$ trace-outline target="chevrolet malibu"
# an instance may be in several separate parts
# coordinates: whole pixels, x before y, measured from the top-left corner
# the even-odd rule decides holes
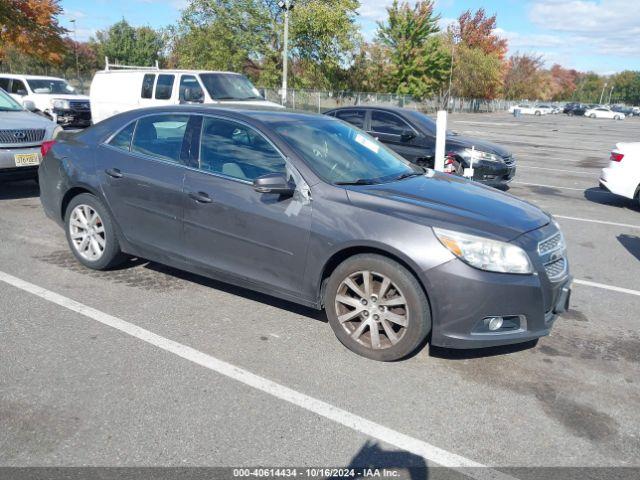
[[[42,204],[47,215],[64,228],[70,248],[78,261],[90,269],[111,269],[129,256],[148,259],[326,311],[329,322],[339,340],[352,351],[374,360],[391,361],[406,357],[430,339],[433,345],[456,348],[471,348],[526,342],[548,334],[557,315],[567,309],[571,284],[563,236],[555,221],[537,207],[485,186],[411,164],[362,131],[332,117],[294,112],[242,110],[196,106],[174,106],[130,111],[108,119],[53,145],[39,169]]]

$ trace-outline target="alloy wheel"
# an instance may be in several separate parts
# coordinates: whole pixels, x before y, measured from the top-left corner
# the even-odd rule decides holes
[[[81,204],[75,207],[71,213],[69,221],[69,231],[72,244],[78,254],[85,259],[93,262],[99,260],[104,253],[106,243],[106,239],[104,227],[101,217],[95,209],[90,206]]]
[[[365,270],[356,272],[350,275],[341,282],[338,288],[334,306],[338,320],[343,328],[353,340],[368,348],[377,350],[391,347],[399,342],[405,334],[410,320],[410,314],[407,301],[403,293],[391,279],[379,273]]]

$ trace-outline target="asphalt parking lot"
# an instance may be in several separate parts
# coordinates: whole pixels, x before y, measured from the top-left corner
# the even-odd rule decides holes
[[[464,352],[428,348],[406,361],[384,364],[358,357],[339,345],[322,313],[144,261],[136,261],[114,272],[95,272],[83,268],[71,256],[62,231],[44,216],[33,181],[0,185],[0,466],[290,466],[467,467],[485,465],[505,472],[510,467],[555,466],[640,466],[640,206],[598,189],[598,175],[616,141],[640,141],[640,117],[619,122],[555,116],[517,118],[504,114],[450,115],[450,129],[499,143],[513,150],[519,169],[508,193],[535,203],[556,216],[567,238],[574,285],[571,310],[558,320],[551,334],[536,345]]]

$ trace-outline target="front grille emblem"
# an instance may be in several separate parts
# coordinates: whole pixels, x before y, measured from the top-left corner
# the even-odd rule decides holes
[[[14,137],[19,140],[25,139],[26,137],[26,133],[21,131],[19,131],[14,133]]]

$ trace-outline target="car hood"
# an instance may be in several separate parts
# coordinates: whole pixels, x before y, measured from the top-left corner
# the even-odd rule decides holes
[[[89,101],[90,99],[87,95],[71,94],[54,94],[34,93],[34,97],[40,98],[57,99],[71,100],[80,101]]]
[[[354,186],[346,187],[350,202],[355,206],[383,212],[398,217],[404,217],[418,223],[480,235],[504,241],[510,241],[523,234],[541,227],[551,222],[549,216],[536,206],[500,191],[456,176],[429,171],[426,175],[378,185]]]
[[[16,129],[39,128],[53,128],[56,124],[50,120],[39,115],[26,111],[18,111],[14,112],[0,112],[0,129]]]
[[[464,136],[456,134],[447,134],[446,141],[446,149],[450,150],[454,150],[475,147],[476,150],[495,154],[501,157],[506,157],[511,156],[511,152],[505,148],[499,145],[486,141],[471,137]]]

